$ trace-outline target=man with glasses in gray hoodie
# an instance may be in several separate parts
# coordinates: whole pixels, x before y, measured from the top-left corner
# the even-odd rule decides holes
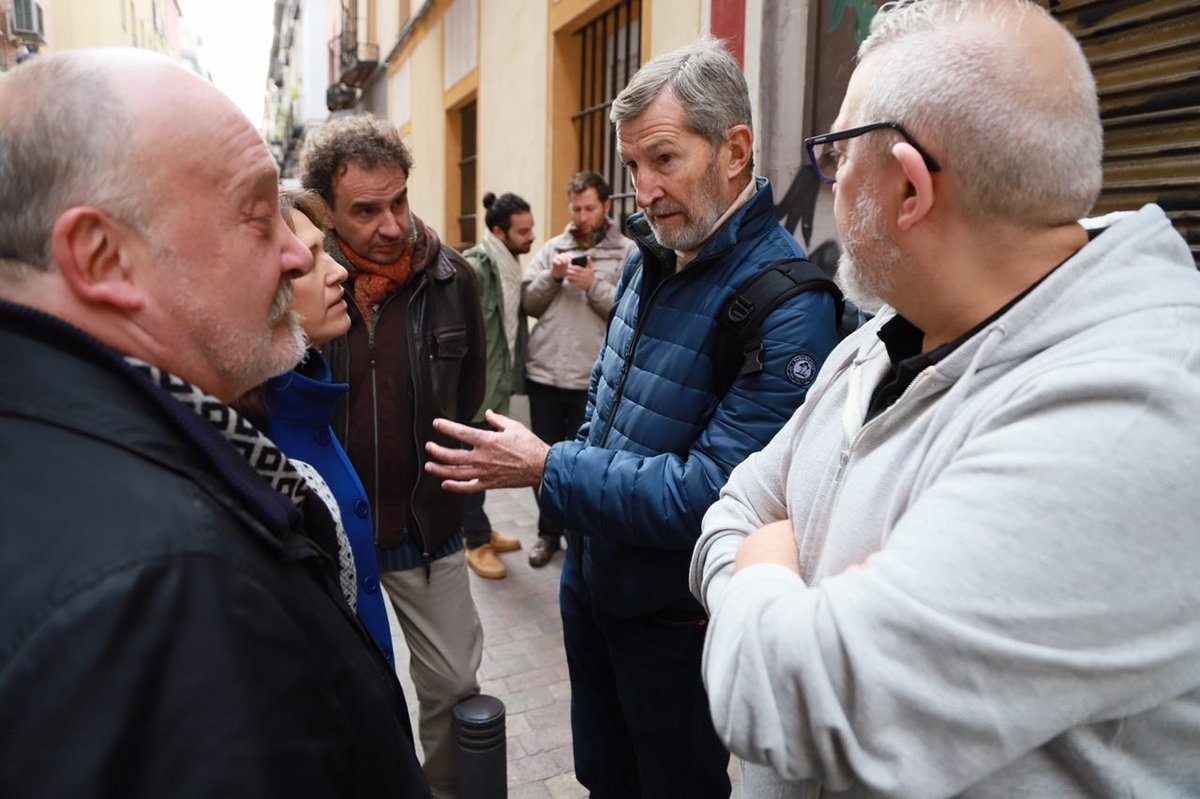
[[[888,5],[875,17],[832,133],[811,139],[814,166],[835,191],[835,215],[846,251],[838,273],[852,298],[882,300],[880,313],[830,354],[804,404],[768,446],[738,467],[705,518],[692,563],[691,588],[712,615],[702,669],[718,734],[744,764],[746,795],[807,796],[823,789],[845,796],[1094,797],[1183,796],[1200,784],[1200,497],[1193,486],[1200,443],[1200,280],[1186,244],[1157,205],[1082,224],[1101,188],[1102,133],[1094,81],[1079,45],[1048,13],[1032,2],[972,3],[965,0],[925,0]]]

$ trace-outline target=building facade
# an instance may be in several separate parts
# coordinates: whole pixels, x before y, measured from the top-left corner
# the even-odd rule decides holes
[[[48,0],[0,0],[0,72],[7,71],[46,48],[53,32],[53,9]]]
[[[177,0],[53,0],[55,16],[54,34],[52,44],[55,49],[75,49],[124,46],[152,50],[166,54],[177,60],[182,60],[183,44],[180,27],[181,14]]]
[[[134,47],[164,53],[207,79],[211,78],[201,64],[199,39],[188,29],[177,0],[0,0],[0,71],[10,69],[21,61],[42,52],[103,47]]]
[[[392,121],[412,147],[417,164],[410,180],[413,207],[451,243],[462,247],[479,240],[482,193],[514,191],[532,203],[542,241],[568,222],[564,189],[569,176],[583,167],[603,173],[614,186],[615,213],[623,217],[634,210],[631,188],[618,162],[608,112],[611,100],[641,63],[709,32],[725,40],[744,66],[751,92],[756,136],[756,169],[773,182],[778,217],[818,261],[832,265],[838,253],[830,193],[806,167],[802,138],[830,129],[854,65],[853,57],[881,0],[292,0],[327,15],[327,114],[370,112]],[[1190,0],[1132,3],[1121,0],[1042,0],[1079,39],[1096,73],[1106,131],[1105,187],[1094,213],[1138,207],[1147,201],[1162,204],[1200,258],[1200,5]]]
[[[486,191],[519,193],[532,204],[543,239],[559,231],[567,222],[565,186],[571,174],[585,167],[601,171],[615,185],[617,211],[625,216],[633,210],[632,194],[617,160],[606,106],[645,58],[693,40],[707,29],[708,0],[404,0],[397,2],[343,0],[326,3],[331,22],[328,103],[330,114],[370,112],[394,122],[413,149],[416,164],[409,182],[414,209],[452,244],[465,248],[480,239],[481,197]]]
[[[263,130],[285,179],[295,178],[298,165],[299,148],[306,132],[328,119],[327,92],[330,86],[330,61],[327,46],[330,31],[326,2],[303,2],[299,0],[276,0],[274,10],[274,30],[269,61]]]

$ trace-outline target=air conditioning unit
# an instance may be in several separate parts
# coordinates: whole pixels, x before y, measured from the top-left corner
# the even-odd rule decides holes
[[[351,108],[359,98],[359,92],[357,89],[340,84],[335,84],[328,87],[326,95],[327,105],[327,109],[332,112],[345,110]]]
[[[14,0],[10,30],[13,36],[17,38],[30,38],[45,42],[45,37],[44,13],[41,5],[33,0]]]

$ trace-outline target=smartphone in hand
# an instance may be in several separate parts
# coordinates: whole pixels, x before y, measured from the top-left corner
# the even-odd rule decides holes
[[[577,266],[588,266],[588,256],[584,254],[574,256],[571,260],[571,264]]]

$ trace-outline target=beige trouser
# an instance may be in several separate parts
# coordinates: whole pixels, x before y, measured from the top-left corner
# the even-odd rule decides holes
[[[410,670],[419,703],[419,734],[424,753],[424,771],[436,796],[453,797],[458,792],[452,724],[452,708],[459,701],[480,692],[476,674],[482,658],[483,634],[477,610],[471,595],[466,561],[460,551],[432,562],[430,579],[427,585],[424,567],[381,574],[381,580],[391,601],[411,655]]]

